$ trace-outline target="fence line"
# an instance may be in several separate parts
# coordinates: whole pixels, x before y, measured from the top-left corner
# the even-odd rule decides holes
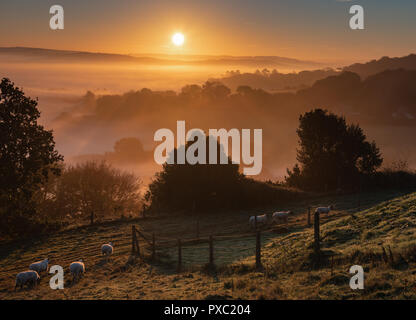
[[[273,232],[274,227],[260,230],[256,228],[252,231],[225,235],[218,234],[218,235],[209,234],[205,235],[200,233],[199,217],[198,216],[196,227],[196,238],[179,238],[157,235],[154,232],[150,233],[143,230],[140,226],[132,225],[131,235],[120,233],[120,242],[115,242],[116,246],[115,255],[121,255],[131,253],[134,257],[144,258],[142,254],[149,253],[152,260],[156,259],[159,252],[167,249],[178,248],[178,270],[182,270],[183,260],[183,248],[191,246],[195,249],[202,250],[206,250],[208,258],[206,263],[214,265],[216,249],[233,250],[252,250],[248,245],[243,245],[221,246],[220,241],[234,240],[245,238],[253,238],[253,250],[255,248],[255,254],[256,268],[261,268],[261,235]],[[73,253],[58,255],[60,254],[53,254],[53,264],[56,261],[68,263],[80,258],[86,257],[93,261],[99,260],[100,256],[100,248],[97,243],[93,245],[85,245],[79,246],[73,249],[81,249]],[[320,250],[319,225],[319,215],[314,214],[314,246],[315,250]],[[311,226],[311,207],[307,207],[306,226]],[[21,270],[20,266],[1,270],[0,274],[17,270]],[[18,264],[20,265],[27,264],[27,266],[34,261],[32,259]],[[255,224],[257,228],[257,220],[255,217]]]
[[[210,235],[206,238],[200,238],[185,239],[179,238],[175,239],[166,237],[159,237],[163,239],[170,239],[167,241],[157,241],[155,233],[152,233],[150,242],[145,236],[145,232],[139,231],[139,228],[133,225],[132,228],[132,239],[131,243],[132,249],[132,254],[140,258],[145,258],[140,255],[140,251],[138,247],[139,237],[145,241],[148,247],[143,247],[143,249],[149,249],[153,261],[156,257],[158,251],[165,249],[169,249],[177,247],[177,272],[181,272],[183,269],[183,247],[190,246],[195,250],[207,250],[208,256],[207,264],[210,266],[214,266],[215,257],[214,253],[216,248],[219,249],[223,248],[230,249],[229,247],[214,246],[214,240],[223,241],[251,237],[255,236],[256,268],[261,269],[261,240],[260,236],[262,231],[258,230],[254,232],[239,234],[228,236],[216,236]],[[247,250],[247,246],[233,246],[233,249],[242,249]],[[201,246],[201,244],[206,244],[206,246]]]
[[[139,238],[143,240],[146,245],[143,249],[150,251],[152,260],[155,259],[160,251],[177,248],[177,271],[182,270],[183,264],[183,249],[190,246],[196,250],[207,250],[208,257],[207,264],[214,265],[215,257],[215,249],[234,250],[252,250],[246,245],[221,246],[217,241],[223,241],[247,238],[253,238],[253,244],[255,249],[254,253],[256,269],[262,269],[261,255],[261,235],[270,234],[276,231],[276,225],[268,228],[257,229],[258,225],[257,216],[254,217],[255,227],[253,231],[226,235],[212,235],[214,234],[201,235],[200,230],[199,217],[197,217],[196,224],[196,237],[192,238],[176,238],[159,235],[156,236],[154,232],[150,233],[145,231],[138,226],[134,228],[134,241],[132,241],[132,252],[136,252],[135,246]],[[320,242],[319,231],[320,223],[319,214],[314,213],[312,222],[312,207],[308,205],[304,225],[309,228],[313,223],[314,229],[314,235],[313,246],[317,253],[320,249]],[[287,222],[283,227],[288,228]]]

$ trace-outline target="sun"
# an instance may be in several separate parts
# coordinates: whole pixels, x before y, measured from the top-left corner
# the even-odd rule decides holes
[[[173,44],[178,47],[183,45],[185,41],[185,36],[181,33],[178,32],[178,33],[173,34],[172,38],[171,39]]]

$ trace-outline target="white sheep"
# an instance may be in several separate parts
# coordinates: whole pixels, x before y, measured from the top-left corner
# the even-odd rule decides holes
[[[42,261],[38,261],[33,263],[29,266],[29,269],[37,272],[40,273],[43,271],[47,271],[48,270],[48,266],[49,260],[48,258]]]
[[[329,212],[335,208],[333,207],[335,206],[331,205],[327,207],[320,207],[316,208],[315,213],[320,213],[318,214],[324,213],[329,214]]]
[[[291,213],[292,215],[292,212],[290,211],[282,211],[278,212],[274,212],[272,215],[272,220],[274,223],[278,223],[282,222],[284,223],[288,223],[288,218]]]
[[[107,243],[109,244],[103,244],[101,247],[101,249],[102,255],[110,256],[109,255],[113,254],[114,250],[114,246],[112,242]]]
[[[73,281],[75,281],[75,279],[78,279],[86,272],[85,267],[85,266],[82,259],[78,260],[80,261],[73,262],[71,263],[69,268],[70,270],[70,272],[73,277]]]
[[[40,281],[40,277],[38,273],[37,272],[32,270],[27,270],[29,271],[20,272],[16,277],[15,290],[15,292],[17,287],[19,287],[22,289],[25,284],[32,285],[32,287],[36,286]]]
[[[268,224],[269,223],[269,219],[266,213],[262,215],[256,216],[250,216],[249,219],[249,225],[253,228],[257,225],[257,226],[264,225]]]

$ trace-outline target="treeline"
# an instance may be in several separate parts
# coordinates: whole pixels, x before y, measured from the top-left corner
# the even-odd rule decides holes
[[[116,123],[141,121],[155,118],[155,121],[161,122],[166,119],[182,117],[188,121],[200,121],[201,116],[216,119],[220,115],[223,122],[238,117],[242,122],[255,116],[260,117],[265,114],[281,121],[294,121],[298,116],[314,107],[324,106],[335,112],[344,114],[353,120],[368,123],[416,125],[416,71],[399,69],[385,71],[369,77],[363,80],[356,73],[345,72],[316,81],[312,86],[293,92],[273,93],[260,89],[255,89],[247,85],[239,85],[235,92],[220,82],[207,82],[202,85],[188,85],[182,88],[180,92],[168,91],[154,91],[147,89],[133,91],[120,95],[106,95],[97,97],[88,95],[88,111],[83,118],[78,116],[79,112],[73,118],[70,112],[63,114],[56,120],[66,124],[73,122],[75,126],[88,125],[100,125],[107,122]],[[162,112],[166,116],[162,119],[157,118]]]
[[[243,85],[258,89],[263,89],[269,91],[280,91],[284,90],[289,91],[298,90],[307,87],[312,86],[316,81],[324,79],[330,76],[340,75],[342,72],[346,71],[355,73],[363,79],[376,74],[389,70],[396,70],[400,69],[411,70],[416,70],[416,54],[411,54],[407,56],[397,58],[383,57],[378,60],[373,60],[366,63],[358,63],[335,70],[331,68],[312,70],[307,70],[299,72],[285,73],[279,73],[276,69],[270,70],[266,68],[262,70],[257,69],[254,73],[246,72],[243,73],[238,70],[228,71],[223,77],[217,78],[211,80],[220,82],[235,90],[240,86]]]
[[[237,90],[238,87],[243,86],[248,86],[254,89],[262,89],[270,92],[287,91],[296,91],[311,86],[318,80],[324,79],[329,76],[338,75],[340,72],[333,69],[323,69],[307,71],[303,71],[296,73],[279,73],[276,69],[270,70],[266,68],[262,70],[257,70],[252,73],[246,72],[242,73],[238,70],[232,71],[228,71],[222,78],[214,78],[209,81],[220,82],[227,86],[232,90]]]

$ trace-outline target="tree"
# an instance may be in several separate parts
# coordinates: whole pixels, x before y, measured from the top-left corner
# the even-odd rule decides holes
[[[52,131],[45,130],[38,122],[40,115],[37,105],[37,101],[25,96],[22,90],[17,87],[7,78],[2,78],[0,85],[0,189],[0,225],[7,228],[7,233],[18,232],[16,228],[24,229],[24,225],[33,222],[36,217],[36,210],[32,197],[34,193],[48,178],[52,174],[59,174],[60,170],[57,164],[64,159],[55,149],[55,143],[53,139]],[[0,232],[6,233],[4,227]]]
[[[166,208],[175,210],[180,209],[191,210],[196,202],[197,209],[219,207],[229,207],[233,205],[236,200],[243,177],[239,172],[239,165],[231,163],[230,158],[227,164],[220,164],[220,154],[224,151],[220,144],[216,140],[217,148],[217,164],[209,164],[209,151],[210,139],[215,139],[212,137],[206,137],[206,164],[189,164],[186,160],[184,164],[169,164],[165,163],[161,172],[157,173],[154,180],[149,186],[149,190],[146,195],[146,200],[151,202],[152,206],[156,206],[160,208]],[[191,145],[196,142],[189,141],[184,148],[186,152]],[[170,155],[176,159],[178,150],[174,149]]]
[[[141,181],[133,174],[119,170],[104,162],[86,162],[80,164],[66,167],[63,171],[62,176],[57,179],[52,198],[58,215],[61,214],[61,219],[68,218],[73,220],[88,219],[91,225],[98,219],[113,217],[119,217],[127,215],[136,215],[140,210],[140,193]]]
[[[140,140],[131,136],[130,138],[124,138],[119,140],[115,142],[114,149],[114,153],[108,153],[108,158],[113,161],[123,163],[135,163],[146,160],[145,157],[147,155]]]
[[[219,82],[213,81],[215,82],[213,82],[208,81],[203,84],[202,89],[202,95],[208,98],[209,101],[223,100],[224,99],[230,95],[231,91],[228,87]]]
[[[353,186],[360,182],[361,176],[367,176],[373,174],[381,165],[383,160],[379,150],[374,141],[368,142],[361,128],[356,124],[347,125],[344,117],[340,117],[325,110],[316,109],[299,116],[300,125],[297,131],[300,147],[297,151],[297,159],[301,166],[296,165],[293,171],[289,170],[285,181],[290,185],[306,189],[317,190],[326,190]]]

